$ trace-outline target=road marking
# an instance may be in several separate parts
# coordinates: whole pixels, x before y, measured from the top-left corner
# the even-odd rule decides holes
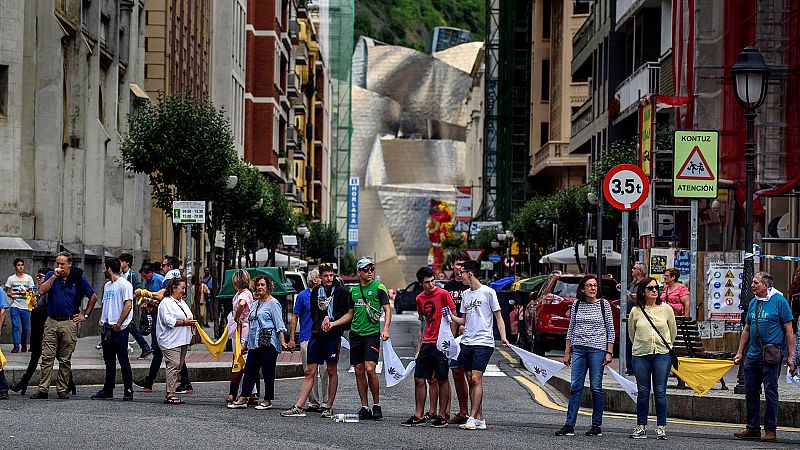
[[[485,377],[506,377],[507,375],[499,369],[499,367],[495,364],[488,364],[486,370],[483,375]]]
[[[567,408],[554,402],[542,388],[521,374],[511,377],[516,381],[529,390],[537,403],[546,408],[562,412],[566,412]],[[719,428],[742,429],[744,425],[738,424],[733,424],[695,421],[683,419],[679,419],[667,418],[667,422],[672,424],[693,425]],[[635,421],[637,418],[635,414],[620,413],[614,412],[603,412],[604,418],[611,418]],[[797,433],[800,433],[800,428],[782,427],[777,427],[777,431]],[[498,351],[510,362],[517,363],[517,360],[512,358],[510,354],[501,349]],[[585,416],[591,416],[592,412],[581,409],[578,413]],[[649,419],[655,421],[655,418],[651,416]],[[516,370],[520,373],[520,368]]]
[[[381,373],[382,369],[382,361],[379,361],[377,364],[376,369],[376,373]],[[354,373],[354,366],[350,366],[348,370],[348,373]]]

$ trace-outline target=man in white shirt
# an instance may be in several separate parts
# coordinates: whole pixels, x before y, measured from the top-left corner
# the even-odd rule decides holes
[[[505,327],[496,293],[493,289],[483,285],[478,278],[480,267],[476,261],[470,260],[463,264],[462,281],[470,288],[462,293],[460,311],[463,317],[459,317],[451,310],[451,316],[454,322],[465,327],[461,340],[460,353],[458,359],[465,371],[469,385],[470,407],[470,415],[465,424],[460,425],[460,428],[469,430],[486,429],[486,424],[483,414],[482,406],[483,390],[483,376],[494,349],[493,324],[496,319],[502,342],[505,347],[510,346],[505,334]]]
[[[12,327],[13,348],[11,353],[16,353],[20,352],[20,346],[23,352],[27,352],[27,343],[30,320],[30,311],[27,302],[27,295],[28,291],[33,290],[35,285],[33,279],[29,274],[25,273],[25,265],[24,260],[20,258],[14,259],[15,273],[9,276],[5,284],[6,291],[10,305],[10,311]]]
[[[127,352],[129,331],[128,327],[132,319],[133,288],[130,282],[120,276],[120,260],[114,256],[105,259],[105,275],[108,280],[104,288],[102,310],[100,322],[103,356],[105,364],[105,382],[103,388],[90,398],[95,399],[112,399],[115,386],[116,370],[115,358],[118,359],[122,373],[124,388],[123,401],[133,401],[132,378],[132,372]]]

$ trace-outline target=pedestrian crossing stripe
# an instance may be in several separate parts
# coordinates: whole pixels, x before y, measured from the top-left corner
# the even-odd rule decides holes
[[[732,281],[732,280],[729,279],[725,285],[725,287],[734,287],[734,285]]]
[[[506,373],[502,372],[496,364],[489,364],[486,369],[483,375],[485,377],[507,377]],[[382,371],[383,361],[378,361],[376,368],[376,373],[381,373]],[[348,373],[354,373],[355,371],[353,366],[349,366]]]

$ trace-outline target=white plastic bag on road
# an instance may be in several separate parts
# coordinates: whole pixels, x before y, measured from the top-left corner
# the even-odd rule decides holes
[[[404,367],[400,359],[394,350],[391,343],[391,339],[388,339],[382,342],[383,359],[385,371],[384,371],[387,387],[391,387],[399,383],[413,373],[417,361],[411,361],[407,367]]]
[[[518,355],[527,369],[534,374],[539,381],[544,385],[557,372],[566,366],[561,362],[549,359],[532,353],[513,345],[508,346]]]

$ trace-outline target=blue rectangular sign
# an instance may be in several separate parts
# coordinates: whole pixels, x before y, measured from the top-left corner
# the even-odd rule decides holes
[[[352,247],[358,245],[358,207],[359,185],[359,177],[350,177],[349,183],[348,204],[348,245]]]

